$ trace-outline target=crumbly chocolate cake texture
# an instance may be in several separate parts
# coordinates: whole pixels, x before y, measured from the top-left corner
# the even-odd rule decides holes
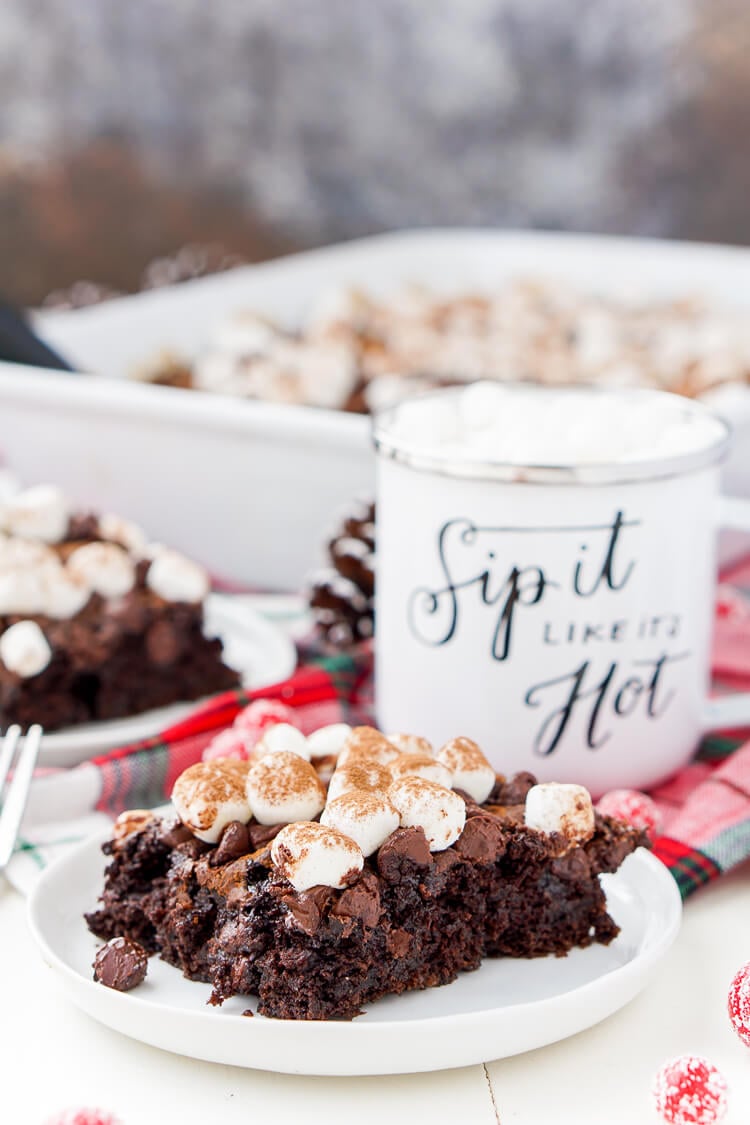
[[[99,908],[85,916],[89,927],[99,938],[127,937],[180,969],[187,978],[211,985],[210,1002],[217,1005],[233,995],[256,996],[260,1015],[286,1019],[351,1019],[381,996],[446,984],[490,957],[537,958],[615,939],[619,929],[608,913],[599,874],[616,871],[628,855],[648,840],[643,832],[595,812],[583,787],[540,785],[528,772],[506,778],[491,771],[479,748],[467,739],[452,740],[435,755],[433,764],[452,763],[450,774],[464,783],[457,789],[428,779],[424,761],[392,781],[394,765],[404,767],[406,735],[376,740],[368,727],[343,733],[335,777],[345,775],[317,815],[302,811],[301,766],[316,776],[315,766],[301,756],[293,769],[283,753],[265,755],[259,762],[231,763],[231,805],[221,806],[228,783],[217,784],[216,761],[198,764],[179,792],[179,818],[162,818],[143,812],[124,814],[103,850],[110,858]],[[238,816],[234,785],[242,767],[246,772],[247,808]],[[369,771],[361,769],[373,747],[391,762]],[[279,758],[278,774],[271,784],[267,767]],[[269,813],[269,792],[277,794],[277,813]],[[373,788],[357,788],[369,776]]]
[[[204,601],[210,585],[204,569],[175,551],[150,543],[138,526],[112,515],[97,516],[73,512],[62,492],[53,486],[41,485],[0,498],[0,725],[41,723],[47,731],[87,721],[123,717],[178,701],[195,699],[237,685],[238,674],[223,663],[221,641],[204,635]]]

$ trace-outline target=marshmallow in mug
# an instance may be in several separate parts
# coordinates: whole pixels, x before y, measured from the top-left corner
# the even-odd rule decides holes
[[[454,397],[435,396],[402,403],[392,426],[392,436],[439,458],[551,467],[568,464],[625,463],[661,459],[711,447],[722,437],[722,424],[712,415],[683,410],[677,416],[673,402],[652,402],[645,408],[641,397],[615,392],[582,394],[576,390],[527,387],[516,384],[511,387],[489,382],[477,382],[458,391]]]

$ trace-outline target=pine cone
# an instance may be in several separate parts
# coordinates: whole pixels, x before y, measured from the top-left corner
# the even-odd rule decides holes
[[[345,648],[367,639],[374,634],[374,579],[373,558],[375,547],[374,503],[359,502],[343,520],[327,547],[331,566],[313,575],[310,581],[309,603],[318,633],[335,647]]]

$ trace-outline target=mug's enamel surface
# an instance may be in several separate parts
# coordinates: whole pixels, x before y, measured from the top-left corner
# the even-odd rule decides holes
[[[542,780],[583,782],[596,795],[616,786],[646,787],[666,776],[688,760],[701,733],[701,717],[707,690],[715,572],[715,519],[719,479],[716,465],[662,478],[595,486],[523,483],[461,478],[417,469],[382,454],[378,459],[378,513],[376,671],[376,714],[381,729],[414,730],[439,744],[456,734],[475,738],[499,771],[530,770]]]

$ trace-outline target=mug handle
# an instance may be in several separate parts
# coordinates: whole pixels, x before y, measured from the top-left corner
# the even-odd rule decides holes
[[[738,692],[707,700],[704,707],[703,722],[704,732],[750,727],[750,692]],[[720,529],[743,531],[750,534],[750,500],[735,497],[721,496],[719,500],[718,525]]]

